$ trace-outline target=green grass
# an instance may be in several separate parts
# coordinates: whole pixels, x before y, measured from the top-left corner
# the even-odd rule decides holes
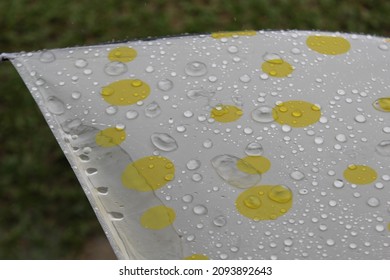
[[[0,2],[0,52],[14,52],[94,44],[118,40],[190,33],[204,33],[216,31],[252,29],[278,30],[284,29],[321,30],[364,33],[390,37],[390,1],[348,1],[326,0],[321,1],[253,0],[238,1],[234,0],[202,0],[180,1],[175,0],[131,1],[70,1],[61,0],[51,1],[6,0]],[[33,100],[20,78],[10,63],[1,63],[0,68],[0,259],[61,259],[76,258],[83,243],[91,236],[101,233],[101,229],[89,204],[71,169]]]

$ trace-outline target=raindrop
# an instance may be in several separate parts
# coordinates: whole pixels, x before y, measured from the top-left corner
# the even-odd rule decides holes
[[[192,180],[195,182],[199,182],[203,179],[202,175],[198,173],[194,173],[192,177]]]
[[[252,142],[247,145],[245,149],[245,153],[249,156],[258,156],[262,155],[264,150],[263,149],[262,145],[258,143],[254,142]]]
[[[187,203],[191,203],[193,200],[193,196],[189,194],[187,194],[182,197],[183,202]]]
[[[284,203],[289,202],[292,198],[292,192],[288,187],[281,185],[277,185],[272,188],[268,194],[268,197],[272,200],[279,203]]]
[[[157,102],[154,101],[147,105],[145,109],[145,115],[150,118],[154,118],[161,114],[161,109]]]
[[[274,121],[273,112],[272,114],[273,110],[271,107],[266,106],[262,106],[252,111],[251,116],[254,121],[261,123],[269,123]]]
[[[381,44],[377,47],[381,50],[386,51],[389,49],[387,45],[387,44],[381,43],[383,44]]]
[[[308,190],[306,189],[300,189],[299,192],[299,194],[304,195],[308,194]]]
[[[191,118],[193,115],[194,114],[190,111],[188,110],[184,112],[183,115],[187,118]]]
[[[376,182],[378,183],[375,183],[375,187],[378,189],[383,189],[384,188],[384,184],[380,182]]]
[[[335,207],[337,204],[338,203],[334,200],[331,200],[330,199],[329,204],[331,207]]]
[[[125,64],[121,62],[114,61],[106,64],[104,69],[105,73],[111,76],[116,76],[120,75],[124,73],[128,70],[126,65]]]
[[[338,179],[337,179],[333,182],[333,186],[336,188],[342,188],[344,186],[344,182],[342,180]]]
[[[79,59],[75,61],[75,66],[78,68],[83,68],[87,66],[88,64],[88,62],[84,59]]]
[[[292,128],[290,127],[292,126],[286,125],[282,125],[282,131],[288,133],[286,132],[290,132]]]
[[[289,239],[284,240],[284,245],[289,247],[293,245],[293,240],[291,238],[287,238]]]
[[[117,107],[115,106],[110,106],[105,109],[107,110],[105,110],[108,115],[113,115],[117,113]]]
[[[197,99],[201,97],[211,98],[215,93],[214,92],[210,92],[203,89],[192,89],[187,92],[187,97],[193,100]]]
[[[169,135],[165,133],[153,133],[151,136],[151,140],[153,145],[157,148],[163,151],[169,152],[174,151],[178,148],[178,144],[177,144],[176,140]]]
[[[152,73],[154,70],[153,66],[147,66],[145,70],[147,73]]]
[[[95,168],[87,168],[86,171],[87,175],[93,175],[98,173],[98,170]]]
[[[319,137],[315,137],[314,141],[316,145],[317,144],[318,145],[323,144],[324,140],[323,138],[318,136]]]
[[[235,46],[229,46],[228,48],[228,52],[231,53],[237,53],[238,52],[238,48]]]
[[[189,170],[195,170],[199,168],[201,164],[199,160],[193,159],[192,159],[188,161],[186,165]]]
[[[56,59],[55,54],[51,51],[43,51],[40,55],[39,59],[41,62],[48,63],[52,62]]]
[[[195,61],[188,63],[184,69],[186,74],[193,77],[197,77],[206,75],[208,71],[207,68],[207,66],[203,63],[198,61]]]
[[[106,187],[98,187],[97,190],[100,194],[107,194],[108,192],[108,188]]]
[[[338,142],[342,142],[343,143],[347,141],[347,139],[346,135],[342,134],[337,134],[339,135],[335,135],[337,136],[335,137]]]
[[[383,225],[379,224],[381,225],[376,225],[375,229],[377,230],[375,231],[382,232],[385,230],[385,229],[384,225]]]
[[[378,154],[382,156],[386,156],[389,157],[390,155],[390,140],[383,140],[377,145],[375,149]]]
[[[226,223],[226,218],[222,215],[218,216],[213,219],[213,224],[218,227],[223,227]]]
[[[72,91],[71,97],[72,95],[72,98],[76,100],[80,99],[81,95],[81,93],[77,91],[73,92]]]
[[[275,64],[280,64],[282,63],[282,59],[278,54],[272,53],[266,53],[263,57],[264,61],[270,62],[271,61]]]
[[[301,172],[297,170],[295,172],[294,170],[291,174],[290,172],[290,177],[295,180],[299,181],[305,178],[305,175]]]
[[[213,158],[211,161],[213,167],[219,176],[225,181],[231,185],[240,188],[248,188],[257,184],[261,180],[261,176],[252,166],[247,164],[245,167],[248,170],[252,170],[251,174],[242,171],[238,169],[237,164],[240,160],[240,159],[234,156],[228,155],[221,155]],[[246,162],[240,161],[244,164]]]
[[[158,88],[163,91],[168,91],[172,89],[173,87],[173,82],[171,80],[167,79],[164,79],[160,80],[157,84]]]
[[[354,118],[356,122],[360,123],[364,123],[366,120],[366,118],[362,115],[356,115],[358,116],[354,116],[356,117]]]
[[[290,51],[294,54],[300,54],[301,52],[302,51],[298,48],[294,48]]]
[[[47,104],[48,110],[52,113],[56,115],[60,115],[64,113],[65,111],[65,106],[63,102],[59,99],[57,97],[51,96],[49,98],[48,96]]]
[[[195,240],[195,235],[188,235],[186,239],[187,239],[188,242],[191,242]]]
[[[367,200],[367,204],[372,207],[378,207],[380,205],[380,201],[376,198],[374,197],[372,197]]]
[[[197,215],[206,215],[208,213],[208,209],[203,205],[197,205],[193,207],[193,212]]]
[[[247,83],[251,81],[251,79],[249,75],[246,74],[242,76],[241,75],[240,80],[242,82]]]
[[[122,213],[116,212],[108,212],[109,216],[110,214],[111,219],[116,220],[121,220],[125,217],[124,216]]]
[[[332,239],[328,239],[326,242],[327,245],[330,246],[334,246],[335,245],[335,241]]]
[[[138,112],[133,110],[128,110],[130,111],[126,112],[126,118],[130,120],[134,119],[138,117]]]
[[[213,147],[213,143],[211,139],[206,139],[203,143],[203,147],[209,149]]]

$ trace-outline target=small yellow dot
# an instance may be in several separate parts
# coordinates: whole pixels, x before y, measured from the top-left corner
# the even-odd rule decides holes
[[[111,147],[116,146],[123,142],[126,137],[125,129],[119,130],[116,128],[108,128],[98,132],[95,137],[96,144],[102,147]]]
[[[183,259],[186,260],[209,260],[209,257],[205,256],[207,255],[199,254],[194,254],[189,256],[188,256]]]
[[[122,62],[129,62],[133,60],[137,55],[137,53],[135,49],[128,47],[118,47],[120,48],[116,48],[110,51],[108,55],[109,60],[113,61]]]
[[[259,173],[262,174],[266,172],[270,169],[271,163],[268,158],[261,156],[247,156],[237,161],[237,168],[242,171],[249,174],[255,174]]]
[[[281,59],[274,59],[270,60],[264,61],[261,67],[263,72],[268,74],[273,77],[279,77],[277,78],[286,77],[292,73],[294,69],[293,69],[292,65],[285,61]]]
[[[215,119],[216,121],[224,123],[236,121],[238,119],[243,115],[243,113],[241,109],[235,106],[231,105],[218,105],[212,109],[210,114],[211,118]]]
[[[276,105],[273,109],[273,117],[276,122],[283,125],[288,125],[294,127],[306,127],[319,121],[321,115],[321,111],[319,107],[311,103],[305,101],[299,100],[293,100],[291,101],[287,101]],[[314,107],[317,109],[313,110],[313,108]]]
[[[328,36],[309,36],[306,41],[307,46],[314,51],[315,51],[322,54],[333,55],[337,55],[345,53],[349,51],[351,46],[349,42],[349,41],[342,37]]]
[[[150,92],[150,88],[148,84],[140,80],[125,79],[127,80],[120,80],[112,83],[104,87],[103,88],[101,94],[105,101],[113,105],[117,105],[122,106],[134,104],[141,100],[142,100],[149,96]]]
[[[256,31],[249,30],[247,31],[224,32],[220,32],[212,33],[211,36],[212,38],[217,39],[226,38],[236,36],[254,36],[256,35]]]
[[[373,182],[377,179],[377,174],[375,170],[368,166],[351,164],[346,168],[343,174],[347,181],[348,181],[353,184],[357,184],[362,185],[369,184]]]
[[[164,229],[173,223],[176,217],[175,211],[172,208],[161,205],[160,205],[148,209],[148,210],[143,213],[140,219],[140,222],[143,227],[147,229],[156,230]]]
[[[170,160],[164,157],[160,156],[153,156],[151,157],[144,157],[133,162],[128,165],[125,169],[122,174],[122,181],[123,185],[127,188],[136,190],[142,192],[154,191],[164,186],[169,181],[174,180],[174,174],[175,170],[174,165]],[[172,166],[167,169],[167,165]]]

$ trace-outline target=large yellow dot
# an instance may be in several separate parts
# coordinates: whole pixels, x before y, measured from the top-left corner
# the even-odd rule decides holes
[[[162,187],[170,181],[174,180],[175,169],[174,164],[168,159],[164,157],[160,156],[149,156],[137,160],[129,164],[125,169],[122,174],[122,182],[125,187],[139,191],[143,192],[152,191],[158,189]]]
[[[273,220],[287,213],[292,206],[293,198],[292,191],[287,187],[280,185],[263,185],[259,186],[255,186],[248,189],[241,193],[236,200],[235,205],[240,214],[256,221],[263,220]]]
[[[361,185],[368,184],[374,182],[377,178],[377,174],[375,170],[368,166],[364,165],[360,165],[350,164],[345,170],[343,174],[346,180],[353,184],[357,184]]]
[[[390,230],[390,223],[388,223],[387,228],[389,232]]]
[[[113,105],[118,105],[122,106],[134,104],[139,101],[144,99],[148,97],[150,93],[150,88],[148,84],[138,79],[125,79],[127,80],[122,80],[115,82],[103,87],[101,94],[105,101]]]
[[[231,105],[218,105],[212,109],[211,112],[211,118],[215,119],[216,121],[225,123],[230,122],[236,121],[238,119],[243,115],[243,111],[239,108],[235,106]]]
[[[237,161],[237,165],[238,169],[246,173],[251,174],[255,174],[259,173],[262,174],[266,172],[270,169],[271,163],[268,158],[261,156],[247,156]]]
[[[337,55],[342,54],[348,52],[351,46],[350,45],[349,41],[342,37],[328,36],[319,36],[315,35],[317,36],[309,36],[306,41],[307,46],[311,49],[317,52],[322,54],[333,55]]]
[[[126,137],[126,134],[124,129],[112,128],[109,128],[102,130],[96,134],[95,140],[97,144],[98,145],[102,147],[112,147],[118,145],[124,141]]]
[[[271,59],[273,60],[268,60],[263,63],[261,67],[262,67],[262,71],[266,73],[272,77],[286,77],[292,73],[294,69],[293,69],[292,65],[282,59]]]
[[[254,36],[256,35],[256,31],[248,30],[249,31],[244,31],[226,32],[220,32],[212,33],[211,36],[213,38],[218,39],[231,37],[236,36]]]
[[[183,259],[186,260],[209,260],[209,257],[205,256],[207,255],[199,254],[194,254],[189,256],[188,256]]]
[[[143,227],[147,229],[155,230],[159,230],[165,228],[173,223],[176,217],[175,211],[171,208],[163,205],[159,205],[148,209],[148,210],[143,213],[140,219],[140,222]]]
[[[108,55],[109,60],[113,61],[124,62],[129,62],[133,60],[137,55],[137,53],[135,49],[128,47],[119,47],[110,51]]]
[[[321,116],[321,111],[318,106],[308,102],[304,101],[296,100],[291,100],[293,101],[288,101],[281,103],[277,105],[273,108],[273,116],[274,120],[280,124],[284,125],[285,124],[294,127],[305,127],[318,122]]]

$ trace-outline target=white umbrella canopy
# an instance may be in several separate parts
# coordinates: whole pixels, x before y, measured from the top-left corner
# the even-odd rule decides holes
[[[381,259],[390,257],[390,82],[390,40],[383,38],[363,35],[301,31],[241,31],[135,41],[25,53],[2,54],[14,64],[41,110],[79,180],[119,259]]]

